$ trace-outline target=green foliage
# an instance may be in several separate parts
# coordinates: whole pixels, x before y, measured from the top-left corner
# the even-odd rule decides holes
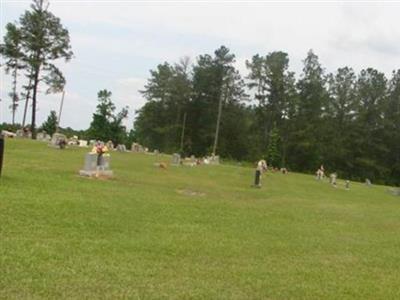
[[[83,140],[88,140],[89,138],[87,132],[87,130],[75,130],[70,127],[62,128],[60,126],[59,131],[60,133],[64,134],[68,137],[71,137],[76,136]]]
[[[2,122],[4,123],[0,124],[0,133],[3,129],[4,130],[8,131],[13,132],[15,133],[18,129],[22,129],[22,128],[21,124],[10,124]]]
[[[26,66],[23,60],[24,56],[22,50],[21,43],[22,45],[22,36],[21,31],[16,24],[8,23],[6,26],[6,33],[4,37],[3,36],[4,43],[0,45],[0,54],[5,60],[4,64],[6,73],[12,72],[13,81],[12,84],[13,87],[11,92],[9,94],[12,101],[10,106],[12,113],[12,123],[15,124],[15,117],[16,111],[18,106],[19,98],[17,90],[17,83],[18,71],[25,68]]]
[[[183,130],[183,115],[187,114],[183,144],[184,154],[201,156],[212,152],[216,134],[216,124],[220,125],[218,137],[217,153],[228,159],[255,161],[267,155],[269,163],[298,171],[313,173],[323,163],[329,172],[336,172],[349,179],[364,180],[368,178],[376,182],[383,182],[400,185],[399,128],[400,71],[393,72],[393,78],[388,82],[383,73],[371,68],[363,70],[357,76],[350,67],[339,68],[335,73],[326,74],[316,54],[310,49],[305,58],[303,72],[298,80],[289,69],[289,59],[287,53],[276,51],[263,56],[256,54],[246,63],[249,73],[246,83],[252,97],[246,96],[244,82],[234,67],[235,57],[226,47],[222,46],[212,55],[206,54],[199,56],[193,65],[186,64],[182,67],[165,63],[153,70],[143,93],[148,101],[138,112],[134,125],[137,140],[151,148],[156,148],[166,152],[179,151],[181,134]],[[251,105],[245,105],[250,97]],[[221,115],[218,123],[219,110]]]
[[[180,151],[181,136],[185,125],[185,134],[183,140],[183,149],[186,154],[204,155],[210,154],[215,140],[218,111],[220,101],[222,101],[218,147],[219,153],[225,156],[245,157],[245,131],[237,135],[237,129],[245,123],[246,113],[240,103],[245,97],[243,88],[244,84],[234,66],[234,56],[224,45],[216,50],[213,57],[209,55],[200,55],[195,65],[191,66],[186,59],[173,66],[167,63],[158,66],[156,71],[151,71],[151,75],[143,93],[148,101],[138,112],[134,127],[137,133],[138,141],[152,148],[156,148],[166,152]],[[184,114],[188,116],[184,125]]]
[[[126,129],[122,122],[127,117],[128,113],[127,107],[123,108],[119,113],[115,113],[116,108],[114,104],[111,99],[112,93],[106,89],[98,92],[98,102],[96,113],[93,114],[93,119],[88,130],[87,136],[91,139],[100,140],[106,142],[110,140],[116,145],[125,143],[126,135]]]
[[[52,110],[49,115],[47,119],[42,125],[40,129],[43,130],[51,136],[56,132],[57,128],[58,120],[57,116],[56,111]]]
[[[268,166],[277,167],[281,167],[281,157],[279,149],[279,146],[280,138],[278,129],[275,126],[270,132],[269,138],[269,142],[266,155]]]
[[[172,65],[166,63],[157,66],[157,70],[151,71],[151,76],[145,88],[142,92],[144,96],[148,101],[143,108],[138,111],[138,116],[134,124],[137,140],[141,143],[146,145],[152,149],[157,149],[167,152],[174,152],[179,150],[181,134],[183,129],[184,114],[188,112],[192,94],[192,83],[190,77],[191,67],[188,58],[183,58],[178,64]]]

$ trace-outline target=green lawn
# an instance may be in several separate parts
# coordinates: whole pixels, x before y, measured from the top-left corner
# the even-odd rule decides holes
[[[263,189],[252,189],[253,169],[228,165],[191,167],[170,167],[165,171],[152,166],[155,161],[169,162],[170,158],[130,153],[112,153],[112,162],[115,178],[111,180],[84,179],[76,174],[83,165],[85,149],[57,150],[37,141],[7,140],[3,173],[0,183],[0,299],[66,298],[87,299],[100,298],[163,299],[400,299],[400,198],[389,194],[386,187],[376,186],[370,188],[353,182],[349,192],[341,186],[335,189],[325,182],[317,182],[312,176],[296,174],[268,174],[263,177]]]

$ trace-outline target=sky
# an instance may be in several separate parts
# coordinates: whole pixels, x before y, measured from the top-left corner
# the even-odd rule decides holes
[[[67,80],[61,126],[87,130],[96,109],[98,90],[107,89],[113,93],[112,98],[118,109],[128,105],[130,114],[124,125],[131,129],[136,112],[145,102],[139,91],[143,89],[151,70],[166,61],[171,63],[178,62],[181,57],[188,56],[194,63],[198,54],[211,54],[222,45],[227,46],[236,56],[236,66],[244,77],[248,74],[244,62],[256,54],[265,55],[273,51],[283,51],[289,54],[290,70],[301,76],[302,62],[310,48],[314,50],[326,72],[334,72],[339,67],[350,66],[357,72],[364,68],[373,67],[390,77],[393,70],[400,68],[400,1],[375,2],[347,1],[205,1],[137,1],[131,0],[119,1],[51,0],[49,8],[69,31],[74,58],[66,64],[62,62],[58,63]],[[17,20],[22,13],[29,8],[30,1],[0,0],[0,34],[3,39],[6,24]],[[10,97],[11,77],[0,70],[0,122],[11,122]],[[59,110],[61,94],[46,95],[42,85],[38,98],[37,120],[39,125],[45,120],[51,110]],[[21,122],[23,108],[21,104],[16,117],[17,122]],[[25,79],[21,76],[20,83]]]

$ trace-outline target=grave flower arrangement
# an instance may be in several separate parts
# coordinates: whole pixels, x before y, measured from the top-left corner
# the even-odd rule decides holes
[[[92,150],[91,153],[96,154],[100,156],[109,156],[109,151],[107,147],[107,146],[102,143],[99,143],[95,145]]]

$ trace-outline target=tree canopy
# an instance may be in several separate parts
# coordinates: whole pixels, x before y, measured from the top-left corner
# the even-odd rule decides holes
[[[356,180],[370,179],[376,182],[400,184],[400,70],[394,71],[390,79],[376,69],[370,68],[362,70],[357,75],[349,66],[342,67],[332,73],[327,73],[315,52],[310,50],[304,59],[302,73],[296,76],[289,68],[289,55],[279,50],[265,55],[255,54],[246,64],[249,73],[244,79],[235,68],[235,56],[228,48],[221,46],[212,54],[202,54],[191,64],[173,64],[166,62],[151,71],[147,84],[142,92],[148,102],[138,111],[134,126],[136,139],[151,148],[156,148],[166,152],[182,151],[186,155],[211,155],[218,134],[216,152],[226,158],[254,161],[265,157],[273,167],[285,167],[294,171],[313,173],[322,163],[329,172],[335,172],[344,178]]]

